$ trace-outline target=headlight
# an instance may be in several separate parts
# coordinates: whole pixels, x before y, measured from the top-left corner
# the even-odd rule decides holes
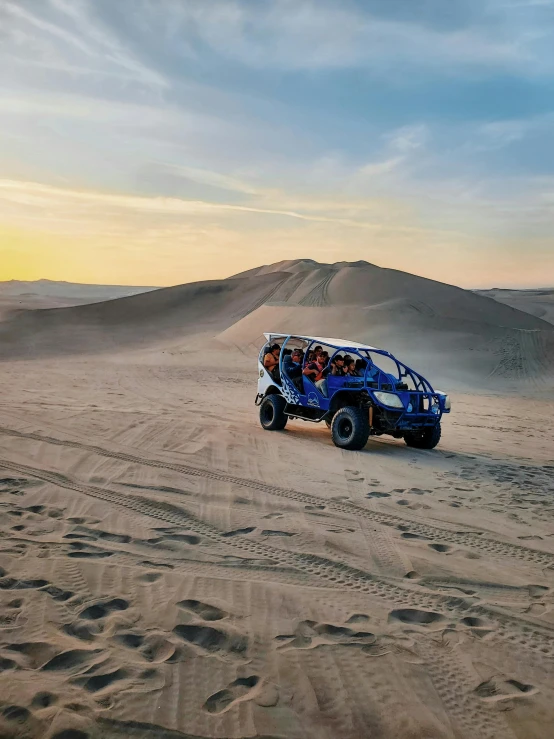
[[[451,401],[449,396],[447,394],[444,398],[444,410],[446,411],[450,411],[451,409]]]
[[[399,396],[393,393],[380,391],[376,391],[374,394],[378,401],[384,405],[391,407],[398,408],[404,408],[403,404]]]

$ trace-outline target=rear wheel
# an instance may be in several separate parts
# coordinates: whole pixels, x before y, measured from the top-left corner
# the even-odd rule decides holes
[[[406,432],[404,435],[405,442],[409,447],[423,449],[432,449],[436,447],[440,440],[441,436],[441,426],[439,422],[433,427],[426,428],[421,431],[413,432]]]
[[[276,394],[265,396],[260,406],[260,423],[265,430],[281,430],[285,428],[288,419],[284,412],[286,402],[282,395]]]
[[[340,448],[351,450],[360,450],[366,445],[370,431],[368,413],[367,409],[363,409],[352,406],[347,406],[337,411],[333,418],[331,426],[331,431],[334,444]]]

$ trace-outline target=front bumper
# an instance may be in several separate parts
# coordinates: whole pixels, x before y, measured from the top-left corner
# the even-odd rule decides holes
[[[400,409],[388,408],[381,404],[378,404],[377,418],[383,431],[415,431],[435,426],[441,420],[443,413],[450,412],[444,408],[444,396],[436,393],[415,392],[411,391],[397,393],[402,400],[404,407]]]

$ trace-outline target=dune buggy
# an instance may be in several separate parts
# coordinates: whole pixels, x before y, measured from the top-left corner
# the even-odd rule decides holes
[[[403,438],[408,446],[423,449],[433,449],[441,438],[441,416],[451,410],[450,398],[444,392],[434,390],[427,380],[388,352],[371,346],[341,339],[265,333],[266,343],[260,352],[258,363],[259,376],[256,403],[260,409],[260,423],[265,430],[284,430],[289,417],[317,423],[324,421],[330,429],[334,444],[342,449],[359,450],[365,446],[370,436],[388,434],[395,438]],[[346,354],[359,361],[358,376],[328,374],[325,388],[318,387],[303,371],[316,347],[320,347],[329,353],[329,361]],[[280,345],[279,360],[272,372],[264,368],[264,356],[275,341]],[[291,370],[290,350],[300,349],[305,353],[302,362]]]

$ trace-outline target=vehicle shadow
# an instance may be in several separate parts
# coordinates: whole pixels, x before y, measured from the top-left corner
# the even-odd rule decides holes
[[[410,459],[431,460],[438,462],[442,462],[447,466],[457,466],[483,464],[501,464],[496,457],[491,454],[477,453],[471,454],[448,448],[443,441],[437,448],[430,450],[416,449],[407,447],[403,439],[395,439],[386,435],[377,437],[370,437],[365,448],[360,451],[351,453],[391,458],[399,456]],[[333,444],[330,432],[324,424],[309,424],[299,421],[296,426],[289,423],[283,433],[298,440],[309,439],[321,445],[326,449],[330,447],[339,451]]]

